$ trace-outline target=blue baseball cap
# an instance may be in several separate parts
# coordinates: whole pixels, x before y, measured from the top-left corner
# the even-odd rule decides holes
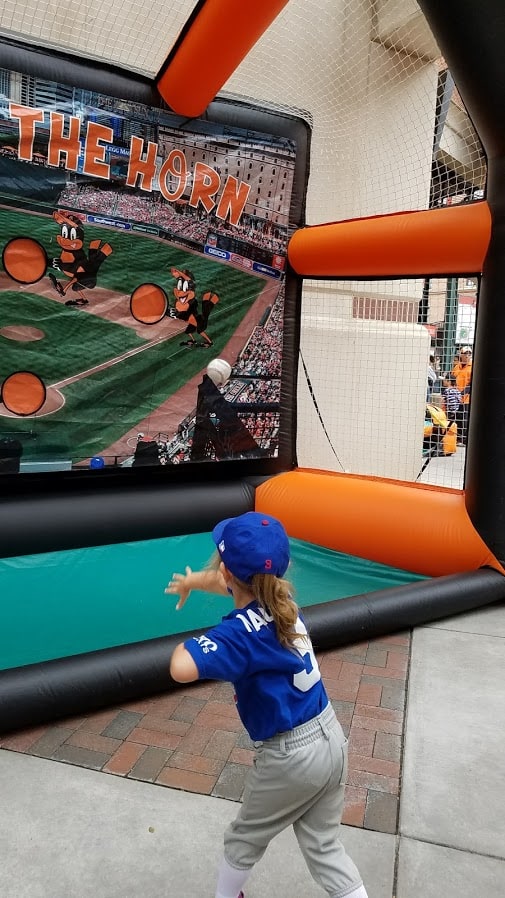
[[[290,549],[288,537],[282,524],[276,519],[266,514],[255,512],[248,512],[239,516],[221,521],[212,531],[212,537],[217,547],[221,559],[230,572],[242,582],[249,583],[255,574],[266,573],[282,577],[288,568],[290,557]]]

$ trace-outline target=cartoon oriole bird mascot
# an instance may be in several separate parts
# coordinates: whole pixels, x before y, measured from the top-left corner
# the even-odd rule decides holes
[[[213,308],[219,301],[219,296],[210,290],[203,294],[200,309],[196,294],[196,288],[194,276],[188,269],[179,270],[171,267],[171,273],[176,280],[176,284],[173,289],[173,294],[175,298],[175,305],[169,311],[169,316],[187,322],[187,326],[184,332],[189,338],[180,344],[192,347],[201,346],[205,348],[212,346],[212,340],[206,332],[209,316]],[[203,342],[198,343],[194,336],[195,332],[201,336]]]
[[[79,295],[75,298],[67,300],[65,306],[79,306],[86,305],[88,301],[83,293],[83,289],[92,289],[96,286],[98,271],[105,259],[112,254],[113,250],[109,243],[104,243],[99,239],[95,239],[90,242],[87,253],[83,248],[84,242],[84,231],[81,220],[75,215],[55,211],[52,216],[60,226],[60,232],[56,238],[57,242],[61,249],[60,255],[52,260],[52,266],[63,273],[69,280],[64,285],[51,273],[47,274],[58,294],[64,296],[70,289]]]

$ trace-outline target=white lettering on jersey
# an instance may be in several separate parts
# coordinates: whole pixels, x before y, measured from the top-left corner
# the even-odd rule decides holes
[[[203,653],[208,653],[211,651],[217,651],[217,644],[210,639],[206,635],[202,635],[198,637],[194,637],[195,641],[201,646]]]
[[[246,614],[237,613],[236,617],[241,620],[248,633],[253,632],[253,628],[257,632],[263,627],[267,625],[268,623],[273,621],[273,617],[264,609],[260,606],[260,615],[254,609],[247,609]]]
[[[267,626],[267,624],[264,618],[258,614],[252,609],[248,609],[247,615],[253,626],[256,631],[259,631],[262,627]]]
[[[294,675],[293,679],[293,683],[296,688],[303,692],[310,690],[321,678],[319,667],[305,626],[299,617],[295,625],[295,631],[301,635],[292,643],[301,656],[305,666],[305,670]]]
[[[252,628],[249,622],[246,617],[242,614],[238,613],[236,616],[237,619],[240,619],[247,631],[247,632],[251,633],[252,632]]]

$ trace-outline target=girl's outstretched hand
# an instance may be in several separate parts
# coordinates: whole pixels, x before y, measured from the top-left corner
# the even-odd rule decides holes
[[[176,605],[176,610],[180,610],[184,605],[190,594],[192,587],[190,583],[193,572],[189,566],[186,566],[185,570],[185,574],[174,573],[165,591],[166,594],[179,594],[179,599]]]

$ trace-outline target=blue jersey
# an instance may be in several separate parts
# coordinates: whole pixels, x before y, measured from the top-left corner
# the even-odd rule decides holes
[[[221,623],[204,634],[186,641],[184,645],[196,664],[200,678],[231,681],[235,687],[237,708],[242,721],[253,741],[260,741],[304,723],[320,713],[329,703],[314,653],[302,617],[297,617],[296,630],[300,635],[293,649],[284,648],[278,640],[273,619],[255,600],[245,607],[234,610],[222,619]]]

